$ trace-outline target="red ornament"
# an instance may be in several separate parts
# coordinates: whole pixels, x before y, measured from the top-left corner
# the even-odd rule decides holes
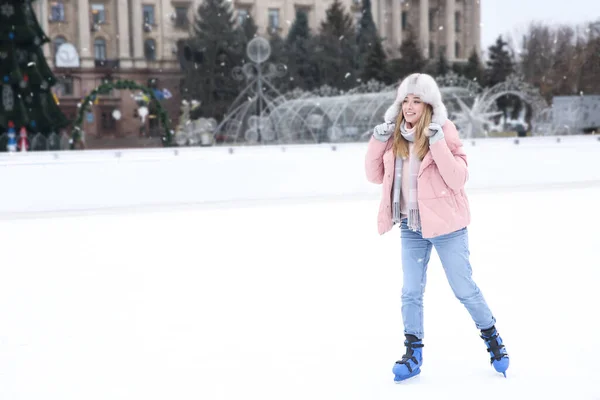
[[[13,121],[9,121],[8,123],[8,127],[10,128],[14,128],[14,123]]]
[[[29,150],[29,143],[27,135],[26,127],[22,127],[20,131],[18,145],[18,150],[23,152]]]
[[[23,76],[23,80],[24,82],[28,82],[29,78],[27,74],[24,74]]]

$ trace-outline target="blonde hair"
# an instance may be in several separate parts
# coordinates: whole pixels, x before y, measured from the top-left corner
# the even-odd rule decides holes
[[[429,142],[428,138],[425,134],[425,130],[428,129],[432,119],[433,113],[433,109],[430,104],[425,104],[425,108],[421,117],[415,125],[415,133],[414,150],[420,160],[423,160],[429,150]],[[397,119],[394,134],[393,151],[395,156],[400,156],[405,159],[409,157],[409,142],[401,135],[401,126],[404,120],[402,111],[401,109]]]

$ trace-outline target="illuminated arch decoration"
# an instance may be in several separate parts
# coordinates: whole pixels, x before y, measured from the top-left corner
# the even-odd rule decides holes
[[[113,89],[135,91],[141,91],[152,100],[155,100],[159,120],[165,132],[161,137],[163,145],[167,147],[172,146],[174,132],[170,127],[168,115],[166,111],[154,93],[153,89],[130,80],[117,80],[113,82],[104,82],[90,92],[82,101],[79,105],[78,113],[74,122],[70,140],[70,148],[74,149],[76,145],[81,139],[83,135],[82,125],[85,113],[91,111],[92,106],[98,95],[102,95],[110,93]]]

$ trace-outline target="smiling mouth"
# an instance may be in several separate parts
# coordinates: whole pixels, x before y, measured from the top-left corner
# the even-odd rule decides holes
[[[416,114],[414,113],[407,112],[406,115],[409,116],[413,116]]]

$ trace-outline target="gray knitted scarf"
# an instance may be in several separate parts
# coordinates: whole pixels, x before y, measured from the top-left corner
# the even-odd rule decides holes
[[[409,193],[404,193],[408,216],[408,228],[414,231],[421,231],[421,224],[418,206],[418,192],[417,188],[418,174],[420,169],[421,161],[414,151],[409,151],[409,166],[410,170],[409,181]],[[401,156],[397,156],[395,163],[395,175],[393,187],[393,223],[400,223],[402,218],[400,208],[402,180],[402,172],[404,161]],[[404,138],[411,143],[414,143],[415,137],[414,129],[409,131],[406,127],[403,121],[401,127],[401,133]]]

